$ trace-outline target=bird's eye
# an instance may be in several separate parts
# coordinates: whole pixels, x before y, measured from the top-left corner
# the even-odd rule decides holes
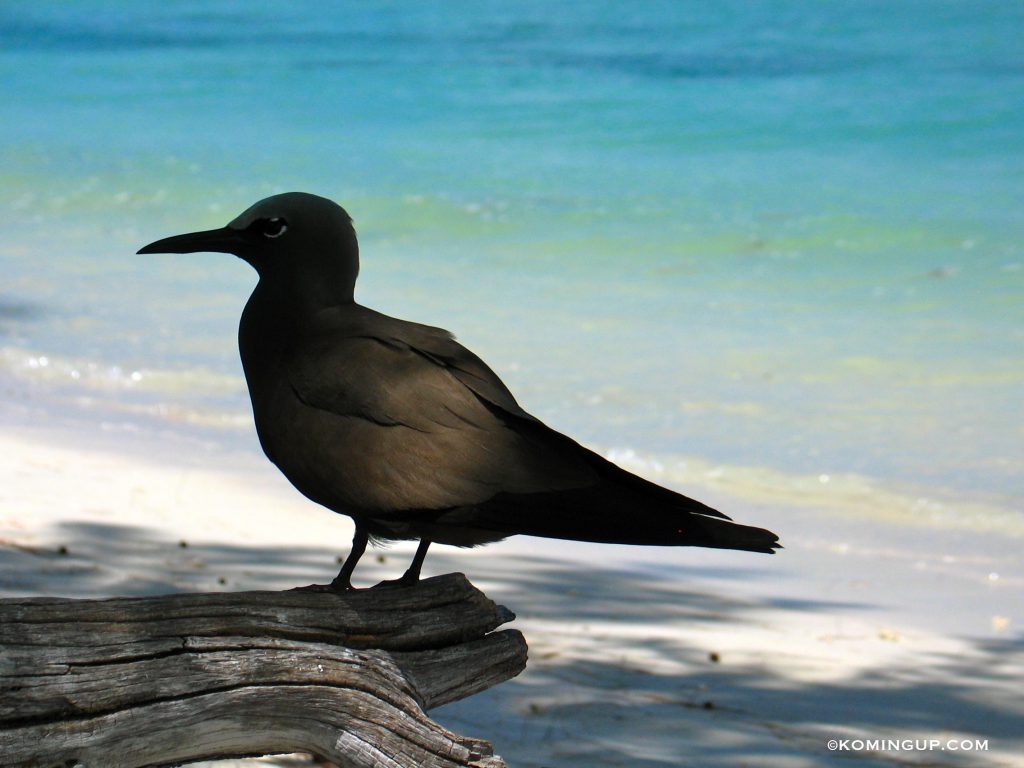
[[[262,220],[260,222],[259,230],[262,235],[268,238],[277,238],[284,234],[288,229],[288,225],[285,219],[278,217]]]

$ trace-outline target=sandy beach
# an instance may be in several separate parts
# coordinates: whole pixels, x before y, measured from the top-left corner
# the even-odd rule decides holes
[[[80,598],[288,588],[332,579],[351,544],[352,522],[304,499],[260,452],[237,344],[240,313],[259,276],[228,253],[138,253],[141,246],[176,234],[220,228],[264,197],[299,190],[333,199],[352,215],[360,246],[357,302],[388,315],[448,329],[496,372],[526,411],[625,468],[780,536],[785,549],[774,554],[593,545],[519,537],[471,551],[432,546],[423,576],[458,571],[515,614],[531,653],[520,677],[429,714],[454,731],[490,740],[511,768],[1024,767],[1024,215],[1011,201],[1024,199],[1024,4],[997,0],[882,3],[633,3],[612,13],[599,2],[298,4],[293,2],[122,3],[44,1],[3,5],[0,141],[0,595]],[[410,542],[367,552],[354,578],[359,587],[400,576],[415,551]],[[307,756],[216,763],[216,768],[311,765]]]
[[[437,546],[426,562],[425,575],[461,570],[491,597],[515,610],[530,647],[530,665],[520,677],[474,698],[437,709],[432,716],[454,730],[491,739],[499,753],[515,766],[781,766],[860,765],[1024,766],[1024,703],[1018,690],[1024,667],[1020,629],[1022,585],[1013,540],[918,525],[890,525],[802,508],[739,500],[709,487],[691,489],[740,518],[779,530],[787,549],[773,557],[728,552],[610,547],[519,538],[469,552]],[[307,502],[259,455],[192,434],[46,416],[45,410],[9,409],[0,442],[0,587],[2,595],[114,596],[173,592],[286,588],[331,578],[352,534],[349,521]],[[357,577],[365,585],[402,572],[413,546],[403,543],[368,556]],[[982,741],[985,749],[856,750],[857,739]],[[849,750],[829,750],[828,739],[848,740]]]

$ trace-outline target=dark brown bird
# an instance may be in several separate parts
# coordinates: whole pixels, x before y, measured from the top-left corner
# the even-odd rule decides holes
[[[768,530],[736,524],[711,507],[635,476],[548,427],[522,409],[496,374],[445,330],[389,317],[353,301],[359,265],[357,238],[349,215],[331,200],[305,193],[286,193],[261,200],[223,228],[171,237],[146,245],[139,253],[225,252],[237,255],[255,268],[260,278],[241,316],[239,345],[259,439],[266,454],[304,496],[355,520],[352,551],[331,586],[351,590],[351,575],[369,540],[420,539],[417,553],[400,583],[416,582],[430,542],[472,547],[518,534],[593,542],[669,546],[697,546],[771,553],[779,547],[777,536]]]

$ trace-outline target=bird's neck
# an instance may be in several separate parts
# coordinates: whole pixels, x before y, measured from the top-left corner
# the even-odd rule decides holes
[[[355,277],[347,275],[340,271],[338,274],[305,274],[293,275],[287,280],[274,281],[274,290],[278,295],[277,301],[293,312],[297,320],[314,315],[325,308],[352,303],[354,299],[354,289]]]
[[[242,359],[248,375],[249,367],[263,361],[274,365],[286,353],[288,345],[304,335],[304,331],[314,324],[316,316],[327,307],[353,303],[350,296],[346,302],[343,292],[339,298],[338,291],[313,292],[301,286],[294,286],[282,281],[261,279],[254,289],[243,311],[239,327],[239,342]]]
[[[253,389],[254,383],[258,389],[261,381],[272,378],[283,360],[295,351],[295,346],[317,334],[324,314],[349,308],[358,309],[350,294],[347,300],[336,291],[324,293],[315,300],[308,290],[294,289],[285,282],[260,279],[244,308],[240,321],[238,338],[240,355],[254,401],[257,393]]]

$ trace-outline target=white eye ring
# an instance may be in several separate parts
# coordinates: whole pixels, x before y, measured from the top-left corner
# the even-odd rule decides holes
[[[279,217],[275,217],[267,220],[268,227],[261,232],[265,237],[273,239],[281,236],[288,230],[288,226],[284,219]],[[269,228],[274,226],[279,224],[279,228],[272,232]]]

